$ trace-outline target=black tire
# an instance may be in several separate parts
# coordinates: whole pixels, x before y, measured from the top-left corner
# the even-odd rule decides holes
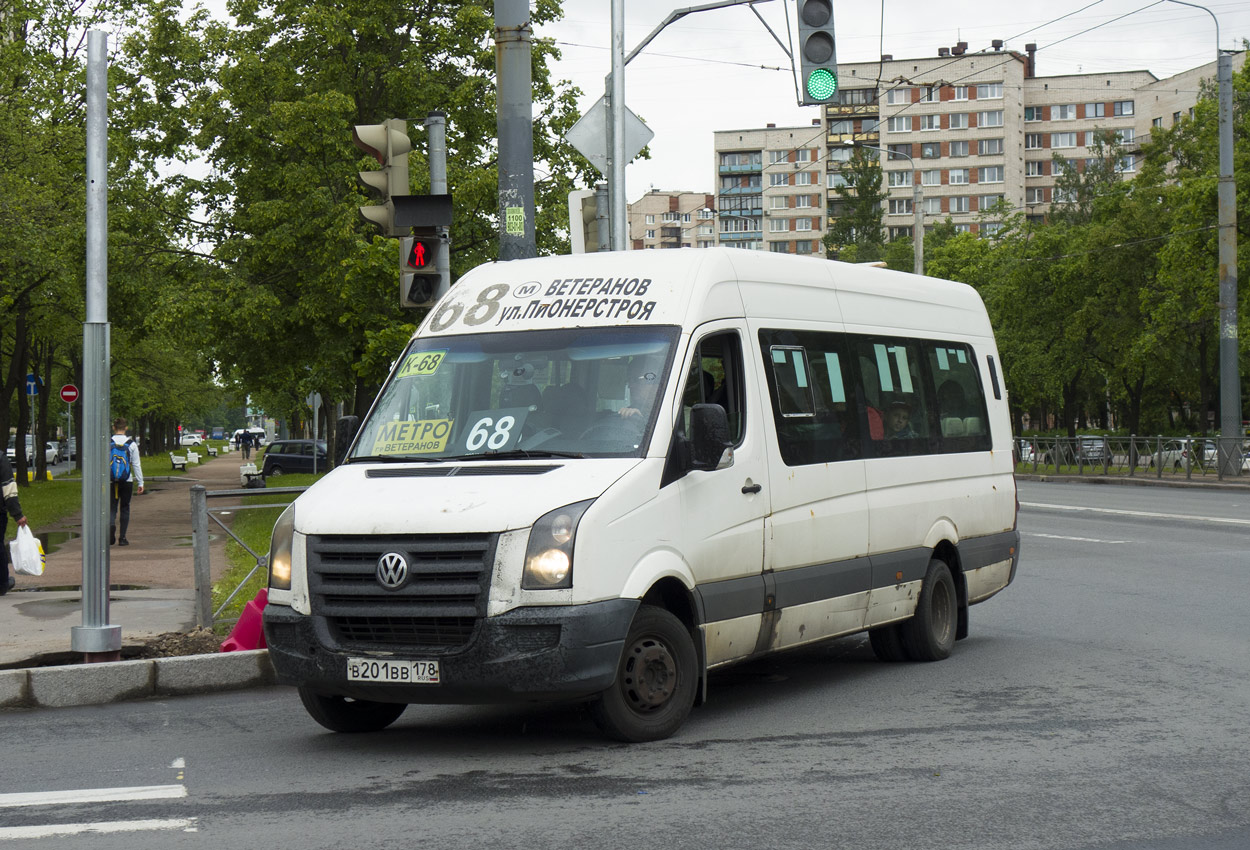
[[[693,706],[698,675],[696,650],[690,632],[674,615],[663,609],[645,605],[638,610],[628,632],[614,683],[590,707],[592,718],[606,735],[624,742],[645,742],[668,738],[681,726]]]
[[[903,644],[901,624],[897,623],[875,628],[869,630],[870,643],[874,653],[879,660],[885,662],[897,662],[906,661],[909,657]]]
[[[408,706],[403,703],[386,703],[320,694],[306,687],[299,687],[298,691],[302,703],[311,717],[325,728],[339,733],[359,733],[380,731],[395,721]]]
[[[953,580],[946,564],[939,559],[931,559],[922,585],[915,614],[911,619],[902,624],[901,633],[903,646],[909,658],[916,661],[937,661],[949,657],[955,642],[958,623],[958,602]]]
[[[275,464],[270,467],[268,471],[264,473],[265,477],[274,476],[280,476],[284,474],[284,469],[279,465]]]

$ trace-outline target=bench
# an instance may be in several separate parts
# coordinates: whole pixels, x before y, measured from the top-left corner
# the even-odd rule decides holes
[[[197,452],[189,451],[187,453],[187,462],[200,463],[200,456]]]
[[[175,470],[186,470],[188,459],[184,456],[178,456],[170,452],[169,455],[172,467]]]
[[[206,450],[207,454],[214,457],[218,456],[218,449],[212,446],[208,446]]]

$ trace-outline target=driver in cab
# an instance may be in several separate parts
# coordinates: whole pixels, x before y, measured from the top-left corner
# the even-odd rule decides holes
[[[653,357],[636,357],[629,363],[627,386],[629,403],[618,410],[618,415],[624,420],[639,417],[642,422],[648,418],[657,393],[660,380],[659,370],[663,362]]]

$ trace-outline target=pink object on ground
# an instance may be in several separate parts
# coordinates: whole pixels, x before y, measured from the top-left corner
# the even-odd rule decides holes
[[[267,601],[267,588],[262,588],[253,599],[246,604],[236,625],[221,646],[222,652],[268,648],[263,631],[262,613]]]

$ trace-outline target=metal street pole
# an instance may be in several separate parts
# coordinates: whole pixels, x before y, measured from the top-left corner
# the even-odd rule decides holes
[[[911,178],[913,189],[913,272],[921,276],[924,272],[924,251],[923,247],[924,233],[922,203],[922,189],[919,181],[917,168],[913,159],[910,155],[880,147],[856,142],[846,142],[847,146],[871,149],[891,156],[900,156],[906,158],[911,166]]]
[[[498,190],[501,224],[499,257],[502,261],[536,257],[535,204],[534,200],[531,46],[532,33],[528,0],[495,0],[494,6],[498,88],[497,131],[499,142]]]
[[[430,111],[425,123],[427,133],[431,194],[448,194],[448,185],[446,155],[446,113],[439,111]],[[441,299],[449,290],[450,282],[450,228],[445,226],[435,227],[443,248],[436,257],[436,268],[439,274],[440,282],[435,294],[435,300]]]
[[[83,464],[82,487],[82,625],[71,629],[71,651],[83,653],[88,662],[120,659],[121,626],[109,625],[109,557],[106,531],[109,521],[109,481],[107,471],[106,443],[111,432],[108,426],[110,395],[109,351],[110,330],[107,318],[107,33],[95,29],[88,32],[86,139],[86,224],[84,360],[84,419],[81,436]]]
[[[628,245],[626,186],[625,181],[624,80],[624,0],[611,0],[612,39],[610,88],[608,93],[609,117],[609,176],[610,236],[612,250],[626,250]]]
[[[1220,402],[1220,432],[1222,439],[1218,441],[1218,463],[1223,475],[1235,476],[1239,474],[1240,441],[1232,439],[1242,437],[1242,417],[1238,349],[1238,288],[1235,178],[1233,160],[1232,107],[1232,54],[1220,50],[1219,23],[1215,14],[1204,6],[1182,0],[1168,1],[1202,10],[1211,15],[1216,27],[1218,101],[1218,144],[1219,178],[1217,191],[1218,221]]]

